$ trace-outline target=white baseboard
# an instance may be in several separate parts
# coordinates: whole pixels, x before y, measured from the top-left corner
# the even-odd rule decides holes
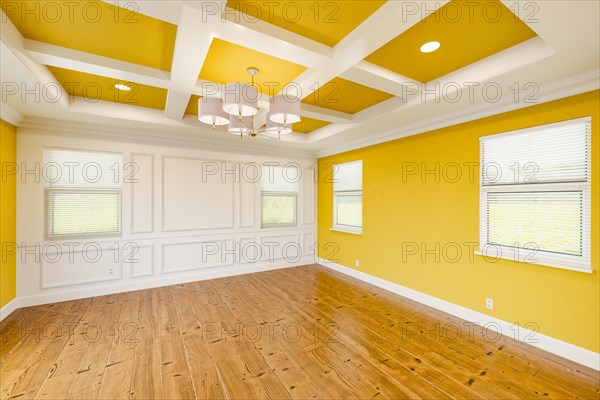
[[[319,264],[323,266],[363,281],[431,307],[463,319],[469,322],[478,324],[482,326],[492,326],[501,333],[557,355],[596,370],[600,370],[600,354],[548,336],[528,330],[510,323],[423,293],[359,271],[333,262],[319,258]],[[524,338],[534,338],[536,341],[530,340],[524,341]]]
[[[21,307],[20,300],[21,299],[15,298],[8,303],[0,309],[0,321],[4,320],[7,317],[18,308],[20,308]]]
[[[233,267],[207,269],[184,275],[168,276],[164,275],[150,279],[98,287],[74,290],[70,289],[58,292],[45,293],[29,296],[18,297],[18,307],[25,307],[105,295],[145,289],[179,284],[184,283],[225,277],[266,271],[298,266],[314,263],[315,260],[313,256],[302,257],[300,261],[291,264],[288,262],[260,264],[237,265]]]

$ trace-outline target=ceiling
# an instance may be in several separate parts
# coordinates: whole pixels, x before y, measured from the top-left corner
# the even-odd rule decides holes
[[[44,118],[96,123],[116,127],[168,132],[226,142],[232,137],[222,130],[215,131],[197,121],[198,100],[228,82],[250,82],[246,67],[256,67],[261,71],[255,80],[261,94],[259,108],[267,111],[269,95],[292,89],[302,97],[302,121],[293,125],[294,133],[278,141],[266,141],[264,146],[292,148],[323,152],[332,149],[363,145],[397,131],[417,133],[430,123],[444,123],[500,110],[528,106],[526,96],[534,87],[540,102],[552,97],[543,90],[570,81],[571,92],[596,89],[599,64],[599,2],[582,1],[425,1],[421,2],[360,0],[316,2],[239,0],[219,1],[156,0],[119,2],[95,0],[42,2],[19,2],[0,0],[3,13],[0,30],[3,50],[2,83],[32,81],[56,91],[56,98],[33,101],[13,93],[2,95],[3,108],[27,119]],[[442,47],[431,53],[421,53],[420,46],[428,41],[439,41]],[[131,86],[130,93],[114,89],[115,82]],[[586,80],[586,86],[576,90],[574,79]]]

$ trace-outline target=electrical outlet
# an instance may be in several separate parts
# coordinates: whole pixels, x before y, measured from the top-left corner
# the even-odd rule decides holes
[[[492,310],[493,310],[493,299],[489,298],[486,298],[486,308]]]
[[[356,259],[355,262],[355,266],[358,267],[360,266],[360,263],[358,259]]]

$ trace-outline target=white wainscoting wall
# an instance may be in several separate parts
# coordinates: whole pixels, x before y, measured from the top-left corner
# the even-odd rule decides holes
[[[18,134],[17,237],[17,298],[19,307],[213,278],[306,264],[315,262],[314,243],[316,236],[316,199],[315,158],[309,157],[283,158],[279,156],[256,155],[168,145],[131,143],[113,139],[97,139],[84,135],[80,137],[36,129],[21,129]],[[121,236],[45,242],[43,148],[58,148],[117,152],[122,154],[124,163],[135,164],[135,183],[124,183],[122,195],[122,232]],[[297,226],[282,228],[261,228],[260,182],[256,179],[256,167],[265,163],[299,165],[302,169],[302,177],[298,183]],[[125,167],[125,176],[134,170]]]

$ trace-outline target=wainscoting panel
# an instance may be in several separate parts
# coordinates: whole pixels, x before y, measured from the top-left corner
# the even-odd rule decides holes
[[[252,171],[256,168],[257,164],[254,163],[250,164],[240,164],[240,179],[239,188],[240,186],[239,225],[240,228],[251,228],[256,226],[256,216],[255,212],[256,208],[256,193],[258,182],[253,182],[254,175]]]
[[[315,250],[316,246],[315,241],[315,234],[312,232],[306,232],[302,234],[303,241],[302,239],[303,248],[303,254],[306,255],[311,255],[315,254]]]
[[[233,163],[220,160],[211,160],[177,157],[164,157],[163,162],[162,213],[163,223],[162,232],[184,231],[210,229],[225,229],[234,227],[234,191],[235,175],[224,173],[233,169]]]
[[[315,213],[316,207],[315,208],[316,200],[316,189],[315,172],[314,167],[303,168],[303,185],[304,203],[303,212],[304,224],[314,224],[316,217]]]
[[[135,244],[131,245],[125,244],[123,251],[123,260],[129,269],[132,278],[136,278],[150,276],[154,274],[154,244],[140,245]]]
[[[284,235],[276,235],[264,236],[260,238],[260,246],[262,250],[262,257],[263,261],[272,261],[284,259],[290,262],[295,262],[303,256],[298,234],[286,234]]]
[[[131,184],[131,233],[152,233],[154,229],[153,219],[154,215],[154,158],[152,154],[139,154],[133,153],[131,157],[131,164],[124,168],[124,175],[125,183]]]
[[[117,280],[121,280],[123,267],[122,249],[118,243],[99,243],[93,242],[85,244],[79,243],[75,246],[60,246],[54,243],[44,245],[40,252],[40,288],[45,289]]]
[[[205,268],[224,266],[229,266],[234,264],[235,247],[233,239],[227,239],[229,240],[199,241],[184,243],[179,243],[163,244],[162,249],[162,273],[168,273],[179,272]]]

